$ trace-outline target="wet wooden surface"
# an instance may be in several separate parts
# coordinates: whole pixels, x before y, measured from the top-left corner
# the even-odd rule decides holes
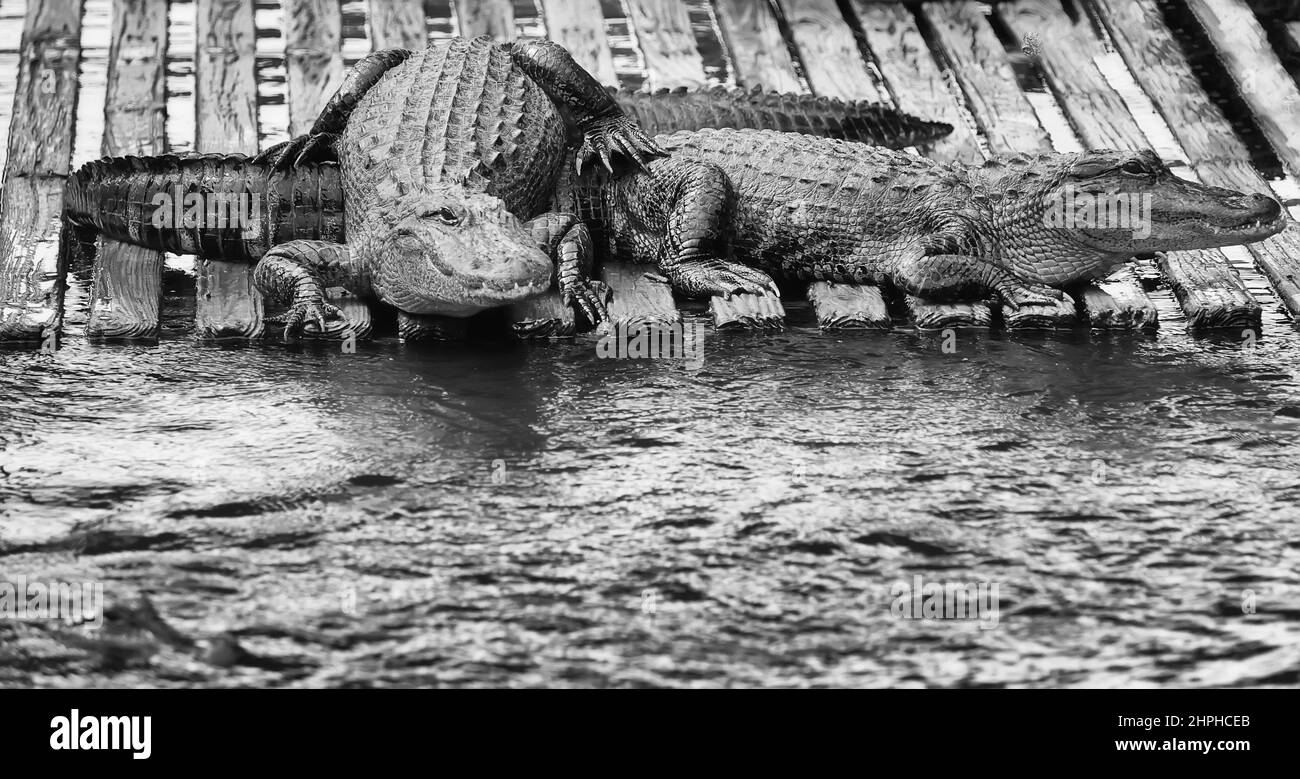
[[[254,67],[255,40],[252,0],[197,0],[196,102],[196,150],[255,154],[259,148]],[[264,329],[264,313],[261,297],[252,284],[252,265],[204,260],[196,260],[196,337],[204,339],[246,339],[259,337]]]
[[[804,91],[775,15],[769,5],[748,0],[717,0],[715,7],[718,24],[730,51],[737,82],[743,86],[761,85],[768,91],[795,92]]]
[[[671,324],[680,321],[680,314],[674,301],[671,289],[666,282],[647,277],[645,267],[623,262],[605,262],[600,272],[601,280],[613,291],[608,307],[611,326],[627,328],[644,323]]]
[[[540,0],[543,16],[549,38],[566,47],[571,53],[576,61],[594,75],[601,83],[611,86],[618,85],[618,78],[605,29],[603,14],[599,0]]]
[[[368,4],[369,21],[368,28],[370,35],[372,50],[376,51],[395,48],[412,50],[424,47],[427,40],[427,29],[423,3],[419,0],[371,0]]]
[[[80,47],[81,3],[77,0],[30,0],[26,13],[3,179],[3,199],[0,203],[0,341],[37,342],[51,347],[60,322],[59,251],[58,244],[64,177],[69,172]]]
[[[635,27],[638,45],[644,58],[647,74],[646,85],[651,89],[702,85],[705,81],[703,61],[694,38],[687,9],[682,0],[624,0],[629,22]]]
[[[167,148],[165,133],[165,59],[167,28],[167,5],[147,0],[115,0],[105,113],[102,153],[109,156],[162,154]],[[107,239],[101,239],[97,250],[86,330],[87,337],[101,339],[157,339],[162,292],[161,278],[164,258],[162,253]]]
[[[342,21],[339,0],[285,0],[286,67],[291,137],[308,132],[325,104],[343,81],[344,69],[341,51]]]
[[[836,0],[777,0],[787,19],[792,37],[798,49],[813,93],[845,98],[879,101],[884,97],[876,86],[874,77],[861,55],[852,31],[841,16]]]
[[[498,40],[505,40],[515,37],[515,18],[512,0],[459,0],[456,5],[461,36],[467,37],[488,36]]]

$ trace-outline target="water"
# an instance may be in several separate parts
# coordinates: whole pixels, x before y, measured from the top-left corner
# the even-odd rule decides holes
[[[1217,684],[1297,682],[1300,475],[1295,466],[1300,417],[1295,333],[1276,327],[1251,350],[1232,339],[1193,340],[1175,329],[1157,336],[960,334],[950,355],[940,333],[820,334],[798,306],[789,332],[767,336],[709,336],[698,373],[677,362],[597,359],[591,340],[550,346],[404,347],[383,340],[348,355],[327,347],[218,348],[170,338],[157,347],[92,347],[75,339],[55,356],[11,351],[0,356],[0,530],[6,576],[104,581],[111,616],[101,633],[0,622],[0,682],[31,684],[728,684]],[[937,582],[998,582],[1001,615],[992,631],[964,621],[903,621],[892,616],[890,586],[918,574]],[[227,668],[139,627],[142,594],[170,628],[197,642],[233,638],[250,656]],[[1241,613],[1253,592],[1256,614]]]

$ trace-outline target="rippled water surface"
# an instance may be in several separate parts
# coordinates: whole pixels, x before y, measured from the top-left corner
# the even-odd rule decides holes
[[[708,336],[701,370],[672,361],[598,359],[591,339],[561,345],[404,347],[383,339],[348,355],[325,346],[221,348],[170,336],[159,347],[91,346],[74,337],[59,353],[0,352],[0,557],[6,577],[105,583],[108,614],[100,632],[45,623],[0,623],[0,682],[43,685],[696,684],[701,685],[1294,684],[1300,674],[1298,580],[1300,390],[1295,357],[1300,338],[1276,321],[1253,350],[1234,337],[1194,341],[1173,321],[1159,337],[959,333],[952,355],[938,333],[822,335],[798,306],[783,335]],[[997,582],[1001,601],[998,625],[894,618],[890,586],[918,575],[935,582]]]

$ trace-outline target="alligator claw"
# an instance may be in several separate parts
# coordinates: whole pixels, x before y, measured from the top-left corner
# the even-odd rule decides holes
[[[1017,283],[998,290],[1004,301],[1014,308],[1018,309],[1028,306],[1054,306],[1060,301],[1065,299],[1065,292],[1045,285],[1030,283]]]
[[[608,172],[613,173],[612,155],[617,154],[628,159],[642,169],[646,169],[650,158],[657,156],[666,156],[666,152],[645,135],[631,119],[621,114],[599,120],[586,134],[577,158],[577,170],[580,175],[584,165],[594,158],[599,160]]]
[[[566,305],[581,310],[593,327],[599,327],[600,323],[608,319],[608,311],[606,303],[608,288],[603,288],[603,295],[591,281],[581,280],[574,283],[566,285],[561,289],[561,299]]]
[[[327,319],[336,319],[346,324],[346,319],[340,309],[324,301],[304,300],[306,301],[295,301],[286,312],[283,337],[286,342],[304,334],[304,326],[309,322],[315,324],[317,328],[314,336],[331,335],[337,328],[332,329],[327,324]]]

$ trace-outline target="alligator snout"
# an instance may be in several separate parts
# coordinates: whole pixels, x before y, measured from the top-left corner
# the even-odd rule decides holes
[[[1279,217],[1282,212],[1282,206],[1276,199],[1260,193],[1254,193],[1247,195],[1237,195],[1233,206],[1248,211],[1262,219],[1270,221]]]

